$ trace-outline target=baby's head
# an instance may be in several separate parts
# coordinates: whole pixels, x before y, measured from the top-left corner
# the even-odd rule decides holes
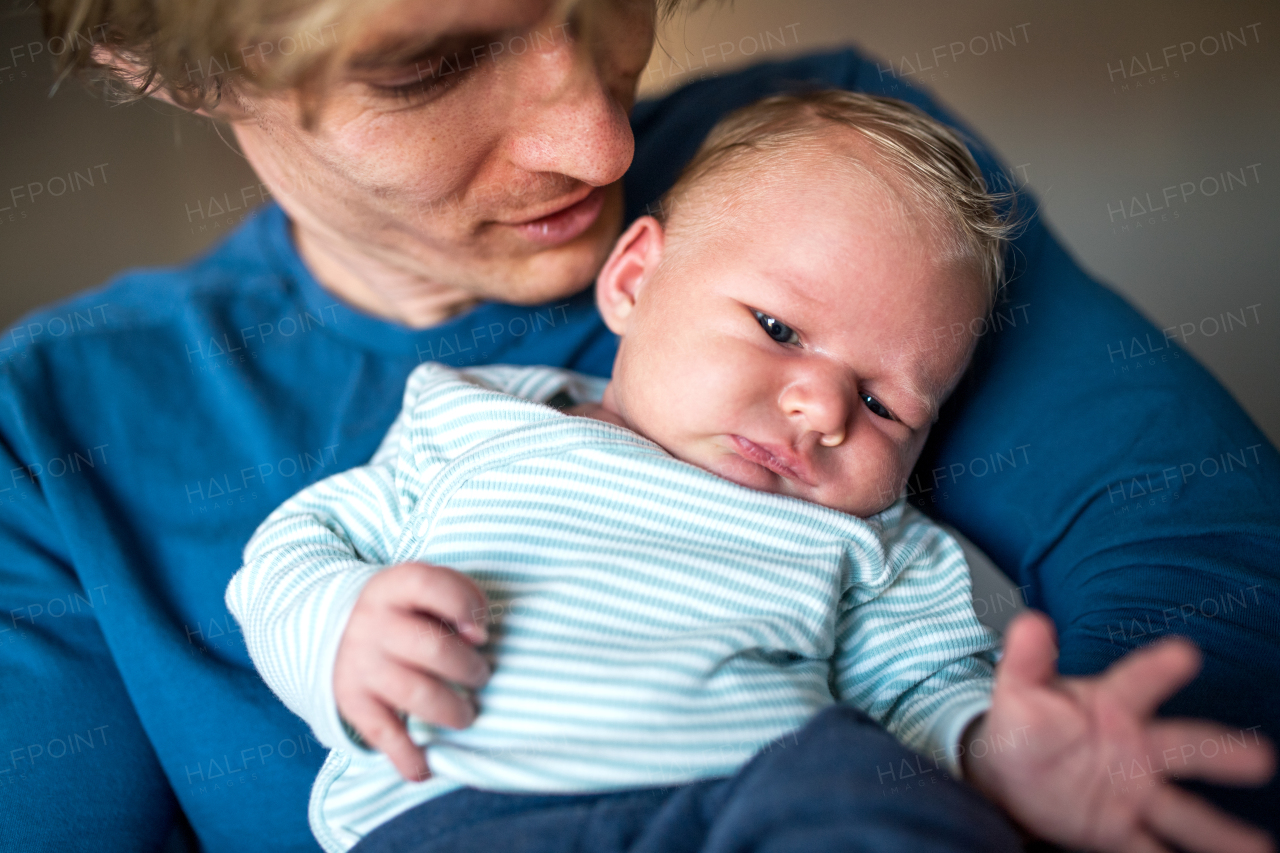
[[[618,240],[597,281],[597,301],[607,325],[622,338],[603,407],[677,457],[747,487],[793,496],[864,517],[887,508],[901,492],[940,408],[969,361],[975,340],[952,332],[989,313],[1001,277],[1008,226],[971,156],[951,131],[904,103],[845,92],[772,97],[738,111],[718,124],[653,216],[640,217]]]

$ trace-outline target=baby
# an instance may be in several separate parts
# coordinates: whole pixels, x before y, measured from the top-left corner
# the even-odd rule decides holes
[[[312,791],[310,825],[326,850],[345,850],[394,817],[461,787],[503,792],[581,793],[684,784],[734,774],[759,751],[833,705],[857,707],[937,766],[964,776],[1031,829],[1066,844],[1122,850],[1180,830],[1143,809],[1167,809],[1175,788],[1134,794],[1109,791],[1108,767],[1171,745],[1176,732],[1147,718],[1195,670],[1194,653],[1177,641],[1137,653],[1099,679],[1058,680],[1047,619],[1029,616],[1012,628],[999,679],[992,679],[998,639],[974,617],[966,565],[957,543],[902,500],[903,487],[942,404],[967,365],[975,341],[951,333],[990,311],[1001,276],[1008,226],[969,154],[951,132],[907,105],[841,91],[769,98],[719,123],[654,215],[639,218],[620,238],[596,281],[598,309],[621,340],[611,382],[549,368],[420,366],[407,383],[403,411],[370,464],[309,487],[275,511],[256,533],[226,596],[264,681],[333,748]],[[1214,778],[1256,780],[1269,773],[1269,752],[1257,749]],[[1225,845],[1264,843],[1221,815],[1199,806]],[[1004,748],[968,749],[977,740]]]

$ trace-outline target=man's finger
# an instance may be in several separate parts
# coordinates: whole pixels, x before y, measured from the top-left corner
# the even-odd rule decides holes
[[[482,643],[487,640],[488,603],[485,594],[472,579],[452,569],[425,563],[403,563],[385,570],[370,581],[370,586],[377,581],[375,594],[380,601],[393,607],[414,610],[432,615],[445,622],[455,626],[471,642]]]
[[[415,669],[472,688],[479,688],[487,682],[491,671],[483,656],[468,642],[460,638],[452,627],[431,616],[396,612],[385,619],[380,627],[378,640],[383,651],[394,659]]]
[[[1015,618],[1006,631],[1004,650],[998,667],[997,678],[1005,678],[1013,682],[1040,685],[1051,684],[1057,676],[1056,664],[1057,650],[1053,625],[1047,616],[1034,610]]]
[[[1149,800],[1143,818],[1157,835],[1193,853],[1274,853],[1274,847],[1267,834],[1228,815],[1199,798],[1171,784],[1159,786]]]
[[[1270,742],[1251,731],[1232,730],[1218,724],[1196,720],[1159,720],[1150,724],[1148,731],[1148,742],[1157,756],[1156,763],[1176,777],[1201,779],[1212,782],[1239,785],[1259,785],[1270,779],[1275,770],[1275,754]]]
[[[1176,637],[1160,641],[1129,653],[1112,665],[1099,677],[1098,688],[1135,716],[1142,718],[1152,716],[1159,705],[1191,681],[1200,668],[1200,653],[1190,641]]]
[[[360,734],[367,743],[387,756],[405,781],[416,782],[430,778],[430,772],[422,749],[413,742],[408,735],[403,722],[390,708],[367,695],[351,701],[351,715],[347,720]]]

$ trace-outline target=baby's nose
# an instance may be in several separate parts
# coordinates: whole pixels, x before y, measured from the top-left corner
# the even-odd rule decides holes
[[[794,420],[801,420],[806,430],[818,433],[820,445],[833,448],[844,442],[851,410],[851,402],[856,390],[837,377],[825,376],[814,376],[807,381],[794,383],[784,392],[782,402],[785,413]]]
[[[842,427],[838,432],[827,434],[823,434],[819,440],[819,443],[826,447],[836,447],[843,443],[845,437],[845,433]]]

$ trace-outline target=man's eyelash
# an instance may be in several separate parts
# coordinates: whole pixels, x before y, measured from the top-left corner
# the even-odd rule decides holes
[[[421,61],[412,66],[418,78],[407,83],[394,85],[385,85],[369,84],[378,97],[394,98],[408,102],[428,100],[439,96],[464,79],[474,66],[442,72],[437,70],[444,65],[438,65],[432,61]]]
[[[370,87],[378,97],[391,98],[407,102],[418,102],[432,99],[442,94],[454,85],[458,81],[439,82],[427,77],[422,80],[391,86],[374,85]]]

